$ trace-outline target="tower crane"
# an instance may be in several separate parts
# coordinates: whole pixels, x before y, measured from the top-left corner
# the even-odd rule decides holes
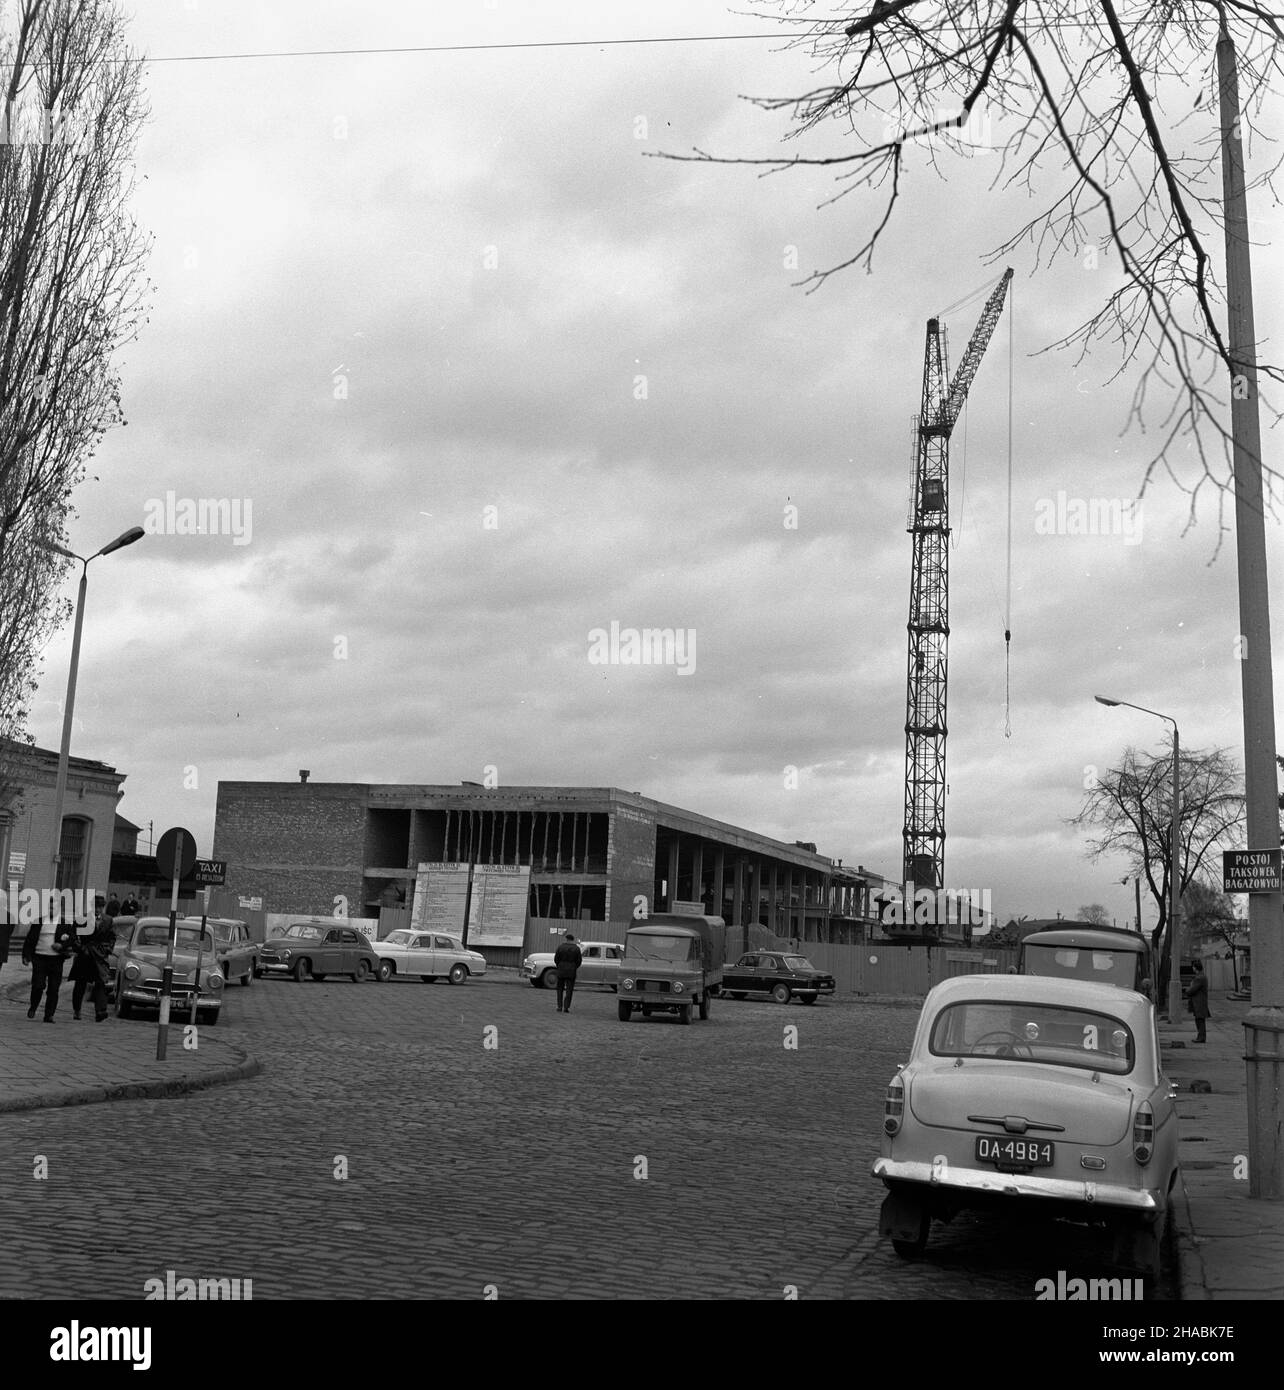
[[[947,699],[949,497],[949,439],[999,318],[1013,272],[1009,267],[990,295],[952,381],[949,377],[946,337],[938,317],[927,320],[921,411],[915,422],[916,460],[909,530],[914,538],[908,628],[905,815],[903,833],[903,889],[907,924],[912,921],[911,900],[917,888],[944,888],[946,711]]]

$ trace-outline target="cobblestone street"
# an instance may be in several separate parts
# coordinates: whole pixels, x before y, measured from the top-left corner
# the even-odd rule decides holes
[[[557,1015],[551,993],[500,977],[463,986],[267,980],[229,989],[217,1035],[260,1059],[261,1075],[189,1095],[5,1115],[0,1141],[5,1247],[0,1263],[0,1296],[141,1297],[149,1277],[251,1278],[254,1299],[316,1297],[699,1298],[829,1298],[1031,1299],[1039,1277],[1108,1273],[1109,1236],[1056,1223],[1043,1228],[966,1217],[934,1230],[925,1260],[907,1264],[876,1236],[882,1186],[870,1177],[886,1081],[908,1048],[915,1008],[855,1003],[804,1006],[715,1000],[711,1020],[684,1028],[666,1018],[619,1023],[613,994],[581,988],[570,1016]],[[154,1052],[155,1024],[113,1021],[136,1036],[140,1054]],[[48,1160],[48,1181],[32,1180],[39,1154]],[[797,1050],[785,1047],[788,1028],[797,1028]]]

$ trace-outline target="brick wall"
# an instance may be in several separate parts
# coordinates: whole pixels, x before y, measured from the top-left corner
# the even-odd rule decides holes
[[[227,860],[227,886],[243,896],[263,896],[265,911],[333,916],[337,898],[346,898],[351,915],[364,915],[362,875],[367,816],[367,789],[361,784],[289,783],[279,784],[219,782],[212,858]]]

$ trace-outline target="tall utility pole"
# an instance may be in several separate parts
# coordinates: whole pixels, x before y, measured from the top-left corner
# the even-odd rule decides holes
[[[914,538],[908,630],[905,809],[903,836],[903,890],[907,923],[912,915],[910,900],[916,888],[944,888],[945,774],[948,634],[949,440],[998,319],[1013,272],[1009,267],[989,297],[955,375],[950,383],[945,338],[938,318],[928,319],[920,416],[916,423],[916,464],[909,530]]]
[[[1264,531],[1261,443],[1249,235],[1235,50],[1223,12],[1216,55],[1219,80],[1228,313],[1228,350],[1232,361],[1231,408],[1238,572],[1248,848],[1280,851],[1267,567]],[[1284,1057],[1284,896],[1279,892],[1249,894],[1249,916],[1252,957],[1252,1007],[1245,1022],[1249,1144],[1249,1184],[1252,1197],[1284,1198],[1284,1144],[1280,1086]]]

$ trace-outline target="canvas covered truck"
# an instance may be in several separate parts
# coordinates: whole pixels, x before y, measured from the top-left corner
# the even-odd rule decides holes
[[[676,1014],[680,1024],[690,1024],[694,1008],[698,1008],[701,1020],[709,1017],[711,997],[721,989],[726,932],[723,918],[679,913],[661,913],[638,921],[626,932],[625,953],[618,986],[618,1018],[627,1023],[636,1009],[645,1017],[658,1013]]]

